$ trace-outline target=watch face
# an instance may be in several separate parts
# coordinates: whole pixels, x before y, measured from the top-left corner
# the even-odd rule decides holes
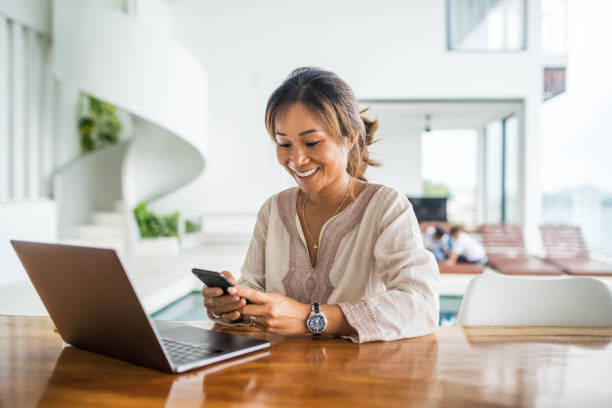
[[[315,332],[319,332],[325,329],[326,325],[326,323],[324,317],[320,315],[314,315],[309,319],[308,323],[311,330]]]

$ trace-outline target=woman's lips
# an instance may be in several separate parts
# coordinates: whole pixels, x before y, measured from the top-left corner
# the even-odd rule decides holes
[[[320,168],[318,166],[317,168],[311,169],[307,171],[301,172],[296,171],[298,170],[293,170],[294,174],[296,174],[297,177],[301,179],[306,179],[310,178],[316,174]]]

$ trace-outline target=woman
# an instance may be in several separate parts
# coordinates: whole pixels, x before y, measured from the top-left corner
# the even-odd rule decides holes
[[[220,288],[204,288],[202,292],[209,317],[218,323],[252,325],[271,333],[284,335],[327,334],[346,336],[355,342],[387,340],[424,335],[433,331],[437,325],[439,309],[439,272],[433,256],[425,249],[412,207],[405,197],[389,187],[368,183],[364,176],[367,166],[378,164],[369,159],[368,147],[372,142],[377,123],[361,117],[356,99],[350,87],[333,73],[314,68],[297,68],[270,97],[266,111],[266,127],[276,146],[278,161],[299,185],[274,195],[265,202],[259,212],[252,240],[237,283],[227,270],[222,273],[236,285],[224,297]],[[246,305],[246,298],[254,304]]]

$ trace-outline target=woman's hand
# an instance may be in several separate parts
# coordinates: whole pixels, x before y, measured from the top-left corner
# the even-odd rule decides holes
[[[221,318],[228,323],[239,319],[241,315],[239,309],[246,305],[246,299],[238,297],[230,291],[230,295],[223,295],[223,289],[216,287],[207,287],[205,284],[202,290],[204,298],[204,304],[211,318]],[[233,284],[238,285],[232,274],[228,271],[223,271],[220,273]]]
[[[230,293],[238,296],[242,298],[248,298],[253,304],[242,307],[241,312],[244,321],[248,321],[253,315],[255,326],[273,334],[288,335],[306,334],[308,330],[305,324],[306,320],[310,313],[311,307],[310,305],[300,303],[288,297],[282,295],[276,292],[269,292],[265,293],[248,288],[242,287],[229,288]]]

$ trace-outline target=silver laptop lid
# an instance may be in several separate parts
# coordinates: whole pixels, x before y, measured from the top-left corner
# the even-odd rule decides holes
[[[53,244],[48,244],[19,241],[10,241],[13,246],[50,316],[64,341],[75,346],[148,367],[168,372],[174,371],[165,352],[161,345],[156,330],[143,308],[114,250]]]

